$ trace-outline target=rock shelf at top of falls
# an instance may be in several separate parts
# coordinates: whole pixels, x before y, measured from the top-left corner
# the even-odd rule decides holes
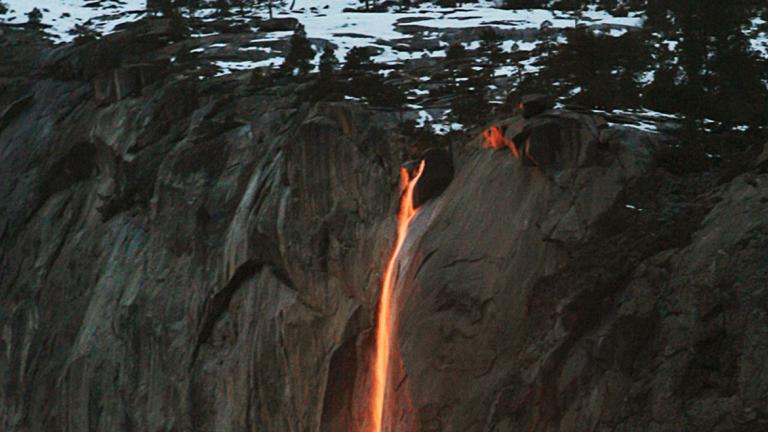
[[[167,49],[163,24],[89,44],[51,47],[29,32],[8,32],[2,49],[12,58],[0,70],[0,424],[2,431],[348,431],[364,414],[382,265],[392,249],[400,163],[422,155],[400,131],[398,113],[349,101],[308,103],[295,100],[296,83],[257,91],[239,77],[205,80],[177,76],[162,60],[126,64],[93,61],[122,43],[126,55]],[[736,175],[716,171],[674,172],[665,157],[676,145],[663,135],[607,123],[603,114],[551,108],[528,118],[510,113],[493,121],[507,140],[522,140],[520,160],[507,149],[483,149],[482,129],[471,129],[448,144],[452,181],[427,190],[400,256],[396,283],[399,343],[391,380],[396,383],[388,431],[433,431],[763,431],[768,421],[768,291],[768,162],[762,158]]]

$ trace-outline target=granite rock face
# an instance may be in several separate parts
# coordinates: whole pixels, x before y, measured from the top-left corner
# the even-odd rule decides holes
[[[174,76],[159,59],[86,65],[90,45],[52,49],[23,33],[4,33],[14,67],[0,67],[0,427],[9,431],[355,431],[365,415],[374,319],[381,274],[393,240],[399,165],[409,159],[407,139],[397,134],[398,114],[347,102],[308,104],[293,100],[290,87],[258,92],[236,76],[201,81]],[[504,119],[509,140],[523,130],[538,164],[515,160],[508,150],[482,150],[478,129],[453,143],[452,159],[425,193],[399,262],[396,294],[399,329],[386,424],[389,431],[765,430],[768,419],[768,174],[762,166],[722,183],[709,174],[671,175],[653,157],[665,140],[630,128],[609,127],[600,116],[548,110],[536,117]],[[141,43],[159,47],[172,33],[148,33]]]
[[[533,119],[553,127],[532,129],[531,141],[544,129],[548,148],[558,148],[547,171],[513,160],[507,151],[479,152],[469,158],[444,194],[426,206],[414,225],[414,240],[405,248],[399,290],[403,294],[400,327],[402,357],[420,431],[759,430],[766,426],[764,367],[756,358],[764,355],[768,277],[768,177],[764,174],[745,174],[715,188],[706,177],[677,179],[655,165],[652,155],[660,141],[632,130],[603,128],[593,117],[564,113]]]
[[[296,105],[282,96],[249,93],[249,87],[235,80],[175,80],[173,76],[106,104],[97,91],[102,73],[71,75],[78,78],[4,76],[1,106],[11,107],[3,112],[0,200],[0,284],[2,296],[2,430],[313,430],[321,423],[330,363],[338,346],[368,330],[376,300],[378,270],[389,243],[401,153],[382,128],[395,123],[396,115],[343,104]]]

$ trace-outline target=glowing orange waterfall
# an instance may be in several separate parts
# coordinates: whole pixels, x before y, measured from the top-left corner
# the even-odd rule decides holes
[[[496,126],[493,126],[483,132],[484,143],[483,148],[498,149],[504,147],[508,147],[512,152],[515,158],[520,159],[520,153],[514,141],[506,138],[502,129]]]
[[[402,194],[397,219],[397,234],[395,246],[387,264],[382,282],[376,329],[376,349],[374,361],[374,376],[370,402],[371,427],[369,432],[382,432],[383,418],[389,370],[390,351],[393,340],[393,318],[392,303],[394,284],[394,272],[397,259],[406,238],[409,226],[416,213],[413,203],[413,194],[414,188],[425,168],[425,162],[422,161],[412,178],[407,169],[401,167],[401,188]]]

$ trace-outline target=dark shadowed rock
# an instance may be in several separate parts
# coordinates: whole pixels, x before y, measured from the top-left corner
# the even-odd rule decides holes
[[[261,21],[258,25],[260,31],[267,32],[290,31],[295,30],[299,27],[299,22],[296,18],[292,18],[274,18],[266,20]]]
[[[554,107],[555,100],[553,97],[541,94],[533,94],[529,95],[524,95],[522,98],[519,106],[525,119],[530,118],[538,115]]]
[[[417,208],[421,206],[428,200],[438,196],[446,189],[452,180],[454,175],[454,169],[451,155],[445,149],[428,149],[421,157],[425,164],[425,169],[414,189],[413,200],[413,205]],[[420,162],[416,160],[416,165]]]
[[[525,166],[535,166],[546,172],[556,171],[563,168],[569,160],[580,159],[585,160],[595,153],[595,147],[598,142],[600,122],[594,117],[580,117],[576,114],[570,113],[556,113],[558,114],[545,115],[530,119],[523,123],[522,128],[512,139],[519,149],[521,154],[521,160]]]
[[[118,68],[134,64],[156,64],[162,61],[162,56],[147,54],[166,47],[172,42],[180,40],[185,36],[186,28],[176,21],[169,19],[147,19],[126,25],[126,31],[110,34],[97,41],[93,40],[82,44],[62,44],[50,50],[44,51],[42,66],[45,71],[58,79],[67,80],[91,80],[100,75],[108,73]]]
[[[764,144],[762,152],[759,154],[756,160],[756,166],[760,166],[768,164],[768,143],[767,143],[765,144]]]
[[[124,99],[128,97],[134,97],[140,95],[144,88],[157,81],[169,73],[170,63],[168,60],[159,60],[153,63],[143,63],[124,66],[100,73],[92,80],[95,94],[95,98],[98,103],[107,104]]]

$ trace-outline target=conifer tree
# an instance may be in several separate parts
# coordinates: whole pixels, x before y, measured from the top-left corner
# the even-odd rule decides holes
[[[354,72],[358,72],[371,69],[372,64],[370,52],[366,49],[361,47],[354,47],[349,51],[348,51],[345,57],[345,63],[343,67],[343,71]]]
[[[299,26],[294,33],[290,40],[290,46],[289,51],[282,66],[283,72],[293,76],[301,75],[305,75],[312,69],[311,62],[315,55],[315,52],[306,36],[303,26]]]
[[[214,0],[213,5],[216,10],[217,14],[222,15],[220,16],[225,16],[229,14],[229,9],[231,5],[229,0]]]
[[[750,49],[748,38],[743,32],[734,30],[749,25],[751,16],[756,12],[755,4],[748,0],[733,0],[726,8],[717,0],[683,0],[667,4],[681,37],[677,48],[684,79],[682,83],[685,88],[682,110],[695,118],[713,117],[722,121],[747,121],[758,123],[766,121],[765,102],[768,95],[761,79],[765,79],[765,69],[761,70],[761,63]]]
[[[480,50],[481,52],[486,58],[490,64],[498,63],[501,59],[501,50],[500,46],[501,42],[501,38],[492,27],[487,27],[482,30],[480,34],[481,43]]]
[[[261,4],[265,2],[267,3],[268,13],[269,20],[273,18],[273,12],[274,4],[273,0],[258,0],[258,3]]]
[[[452,62],[461,61],[467,57],[467,51],[463,44],[457,42],[450,45],[448,49],[446,55],[446,60]]]
[[[245,16],[246,8],[250,2],[247,0],[230,0],[231,6],[237,8],[238,12],[241,16]]]
[[[95,40],[98,38],[98,34],[91,28],[87,25],[80,24],[76,24],[73,29],[69,31],[69,34],[76,36],[74,40],[75,44],[81,44],[86,42]]]
[[[320,58],[319,67],[319,71],[321,78],[328,79],[332,77],[335,73],[339,66],[339,62],[331,45],[326,45]]]
[[[147,0],[147,5],[146,7],[148,12],[153,15],[158,15],[169,16],[173,14],[174,10],[174,6],[172,0]]]
[[[43,15],[41,11],[36,7],[26,14],[28,19],[28,23],[34,25],[40,25],[42,21]]]
[[[483,119],[488,113],[489,109],[487,95],[487,88],[491,81],[491,71],[487,69],[480,71],[475,71],[461,82],[456,95],[451,102],[451,114],[461,123],[468,125],[475,124]],[[464,73],[469,72],[465,70]]]

